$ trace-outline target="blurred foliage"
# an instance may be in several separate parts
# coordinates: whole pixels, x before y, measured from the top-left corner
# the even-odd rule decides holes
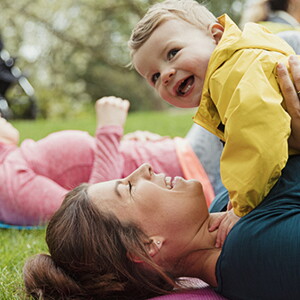
[[[131,100],[131,110],[155,110],[167,107],[135,72],[126,67],[130,60],[127,42],[134,24],[141,18],[148,7],[157,1],[151,0],[10,0],[1,0],[0,21],[0,31],[5,47],[13,57],[17,57],[17,64],[29,78],[36,91],[36,95],[40,108],[40,112],[43,117],[64,116],[78,112],[85,105],[103,96],[114,95]],[[243,5],[244,0],[208,0],[203,3],[217,15],[227,12],[234,20],[238,21]]]

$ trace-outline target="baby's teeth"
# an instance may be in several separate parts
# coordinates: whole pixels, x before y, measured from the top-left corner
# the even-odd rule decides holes
[[[180,92],[183,94],[185,94],[191,89],[192,85],[190,84],[189,84]]]
[[[186,89],[185,92],[186,93],[190,90],[191,86],[190,84],[189,84]]]

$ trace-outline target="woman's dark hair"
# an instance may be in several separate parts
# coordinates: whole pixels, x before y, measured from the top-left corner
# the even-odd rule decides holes
[[[287,11],[288,5],[288,0],[269,0],[268,3],[271,10],[274,11],[280,10]]]
[[[46,238],[50,254],[39,254],[28,260],[24,266],[23,275],[27,294],[32,296],[36,299],[53,299],[57,300],[74,299],[92,300],[97,299],[144,299],[161,294],[166,294],[176,286],[175,281],[158,266],[152,260],[148,253],[145,241],[151,242],[139,228],[132,224],[123,224],[113,215],[101,212],[99,208],[90,200],[87,191],[89,184],[83,184],[68,193],[60,208],[51,219],[47,227]],[[129,259],[128,253],[141,258],[146,264],[138,264]]]

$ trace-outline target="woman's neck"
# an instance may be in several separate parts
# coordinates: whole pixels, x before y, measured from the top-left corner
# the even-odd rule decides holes
[[[183,276],[195,277],[199,278],[212,286],[217,286],[217,282],[215,274],[216,263],[221,252],[221,248],[216,248],[215,246],[217,231],[211,232],[208,230],[213,221],[223,213],[213,213],[215,214],[210,214],[199,230],[197,235],[194,240],[192,245],[192,249],[190,249],[189,253],[184,260],[184,264],[186,272]]]

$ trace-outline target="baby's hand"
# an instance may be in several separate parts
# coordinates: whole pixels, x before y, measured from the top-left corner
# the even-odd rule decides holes
[[[97,119],[97,127],[100,128],[111,125],[124,126],[127,116],[130,104],[128,100],[125,100],[112,96],[108,97],[104,97],[96,101],[95,106],[96,113]]]
[[[128,140],[145,141],[159,141],[167,138],[169,137],[164,137],[158,134],[147,131],[139,131],[139,130],[134,132],[126,134],[123,138],[124,140]]]
[[[217,219],[213,223],[210,227],[209,230],[211,232],[217,229],[218,229],[215,247],[219,248],[222,247],[227,236],[230,231],[235,224],[240,218],[234,214],[233,209],[231,209],[222,215]]]

